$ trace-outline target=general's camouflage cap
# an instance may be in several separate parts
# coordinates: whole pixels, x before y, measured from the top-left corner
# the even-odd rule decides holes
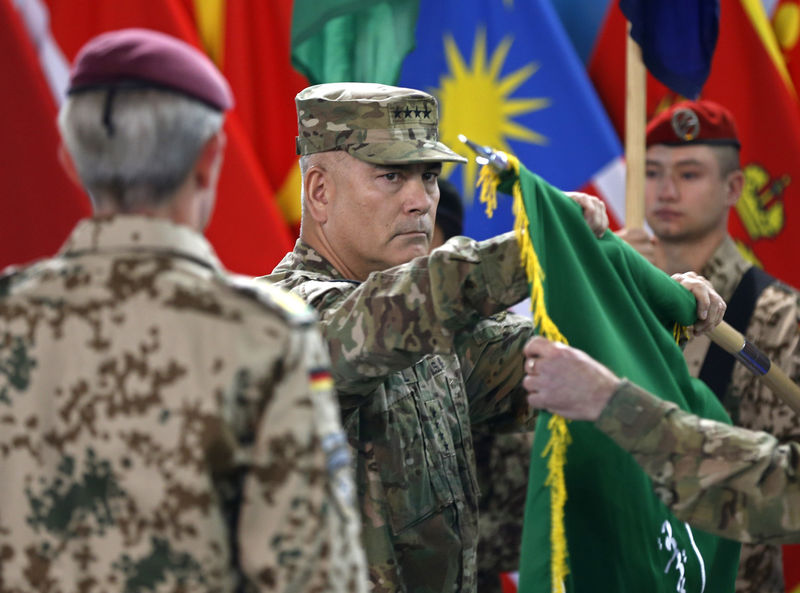
[[[327,151],[342,150],[363,161],[381,165],[389,165],[415,162],[468,161],[439,141],[437,101],[433,96],[417,90],[370,83],[329,83],[306,88],[296,96],[298,120],[297,154],[304,155]]]

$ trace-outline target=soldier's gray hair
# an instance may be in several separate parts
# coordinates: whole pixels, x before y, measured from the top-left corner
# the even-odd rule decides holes
[[[304,230],[304,224],[306,219],[307,197],[305,182],[306,173],[312,166],[321,165],[328,168],[336,166],[346,161],[348,155],[345,151],[339,150],[333,150],[300,156],[299,161],[299,166],[301,177],[301,218],[300,231],[302,237]]]
[[[206,142],[221,129],[224,119],[223,114],[199,102],[174,93],[151,89],[128,89],[116,91],[107,104],[109,90],[99,89],[70,96],[60,110],[58,123],[64,143],[72,158],[82,182],[96,204],[104,202],[120,212],[131,212],[143,207],[159,206],[168,202],[187,177]],[[107,108],[109,116],[104,120]]]

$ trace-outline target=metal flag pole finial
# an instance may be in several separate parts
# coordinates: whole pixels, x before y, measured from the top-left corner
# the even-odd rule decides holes
[[[489,147],[478,144],[470,140],[464,134],[458,134],[458,140],[465,144],[476,153],[476,162],[481,165],[489,164],[498,172],[509,170],[509,159],[505,152],[495,150]]]

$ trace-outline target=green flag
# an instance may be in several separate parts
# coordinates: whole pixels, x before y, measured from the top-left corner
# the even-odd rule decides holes
[[[291,40],[292,64],[314,84],[333,82],[372,82],[395,85],[404,57],[413,49],[419,0],[294,0]]]
[[[521,200],[529,222],[528,231],[543,277],[542,284],[547,313],[571,346],[580,348],[616,372],[656,394],[700,416],[729,422],[727,415],[710,390],[700,381],[691,377],[670,329],[675,322],[685,326],[695,322],[695,297],[609,231],[599,241],[588,228],[576,203],[521,166],[518,174],[505,174],[500,190],[511,192],[514,181],[520,180],[517,202]],[[619,593],[733,592],[740,545],[694,529],[674,518],[653,492],[649,479],[629,455],[587,422],[568,423],[572,443],[567,446],[563,468],[566,502],[563,510],[568,570],[564,583],[566,592]],[[524,523],[520,571],[520,593],[537,593],[560,589],[560,583],[551,583],[551,491],[547,484],[548,460],[543,454],[550,440],[549,413],[541,414],[536,429]]]

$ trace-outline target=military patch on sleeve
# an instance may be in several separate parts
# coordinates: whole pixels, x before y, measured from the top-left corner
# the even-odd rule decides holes
[[[309,317],[311,321],[315,318],[315,314],[306,302],[296,295],[290,292],[273,286],[269,286],[269,293],[275,303],[294,316],[302,316]]]
[[[310,380],[312,392],[329,391],[334,388],[334,381],[329,370],[325,368],[318,369],[312,369],[310,372]]]
[[[326,457],[326,466],[332,488],[333,496],[342,507],[342,510],[352,509],[355,503],[355,487],[349,471],[351,455],[345,434],[341,431],[323,436],[321,445]]]

